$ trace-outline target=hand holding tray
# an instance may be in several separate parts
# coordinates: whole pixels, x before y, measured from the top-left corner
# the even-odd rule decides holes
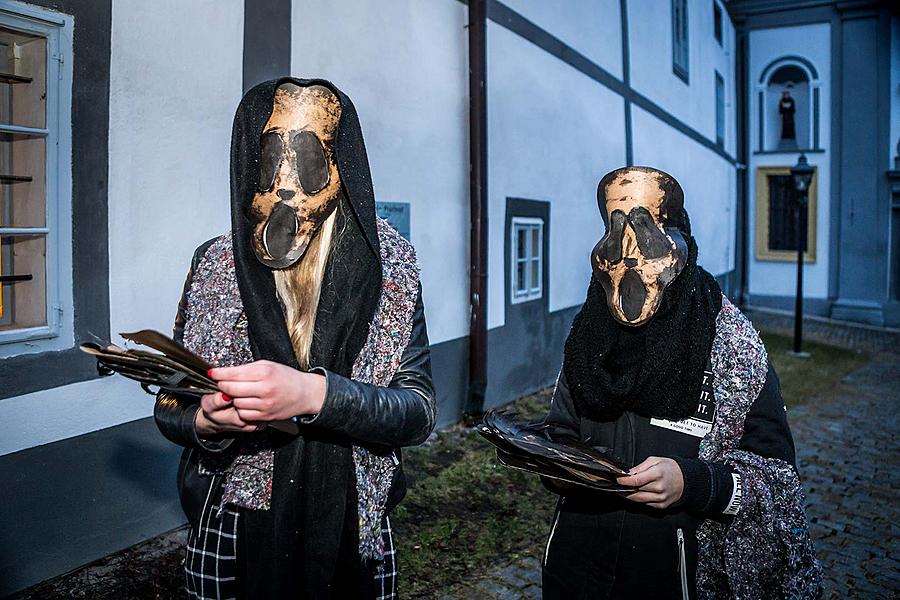
[[[115,345],[90,342],[80,344],[81,351],[96,357],[99,373],[104,376],[118,373],[138,382],[147,393],[154,394],[150,387],[154,386],[178,394],[200,397],[204,394],[218,393],[217,383],[206,374],[213,366],[168,336],[153,330],[142,330],[137,332],[120,334],[124,339],[144,345],[161,353],[135,349],[125,349]],[[294,435],[299,434],[299,427],[292,421],[269,422],[270,427]]]
[[[523,470],[591,489],[613,492],[630,492],[635,488],[617,483],[616,476],[627,474],[627,466],[615,457],[609,449],[589,446],[576,439],[552,434],[548,425],[528,423],[518,420],[514,413],[488,412],[478,430],[480,434],[497,447],[498,460],[506,466]]]

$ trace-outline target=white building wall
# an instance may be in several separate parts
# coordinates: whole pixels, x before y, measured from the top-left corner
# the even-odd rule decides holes
[[[113,2],[110,64],[109,215],[110,329],[113,334],[149,327],[169,332],[194,247],[230,228],[229,155],[231,123],[242,89],[243,2],[239,0],[198,0],[188,3],[166,0],[149,3],[130,0]],[[21,424],[0,436],[0,455],[74,436],[152,415],[153,399],[132,383],[118,377],[83,382],[7,399],[0,403],[0,422]]]
[[[721,275],[735,269],[736,187],[735,166],[711,150],[698,144],[689,138],[638,107],[633,107],[634,164],[648,165],[658,168],[674,176],[680,182],[685,194],[685,205],[691,220],[692,235],[696,238],[698,249],[698,263],[713,275]]]
[[[431,344],[468,335],[468,243],[469,237],[467,8],[455,0],[396,0],[389,2],[311,0],[294,3],[292,15],[292,74],[303,77],[327,77],[354,101],[364,132],[377,201],[410,202],[412,241],[418,253]]]
[[[622,36],[620,6],[619,0],[579,0],[565,2],[565,8],[561,9],[560,3],[543,0],[506,0],[504,4],[573,48],[616,77],[621,79],[623,70],[622,59]]]
[[[775,60],[785,56],[800,56],[811,62],[819,73],[820,114],[819,119],[820,145],[824,152],[807,153],[808,162],[817,168],[817,202],[816,261],[804,265],[804,296],[811,298],[826,298],[828,294],[829,248],[829,231],[831,195],[830,147],[831,105],[831,38],[830,23],[751,31],[749,39],[749,141],[751,154],[749,159],[748,286],[751,295],[791,296],[795,293],[796,261],[763,261],[756,258],[755,232],[756,228],[756,172],[759,167],[791,167],[797,162],[798,152],[759,154],[758,84],[765,68]]]
[[[724,78],[726,92],[725,149],[731,156],[735,156],[735,120],[734,116],[735,72],[735,31],[726,10],[722,5],[723,44],[719,45],[714,36],[712,0],[688,0],[689,53],[689,83],[685,83],[672,69],[672,25],[671,2],[632,2],[628,2],[628,13],[631,86],[639,93],[647,97],[673,115],[715,143],[716,137],[715,70]]]
[[[553,311],[583,303],[590,276],[589,253],[605,231],[596,202],[596,187],[601,175],[625,163],[624,120],[624,102],[619,96],[517,35],[490,22],[487,29],[488,72],[489,202],[489,269],[488,326],[492,328],[504,325],[505,299],[508,289],[504,274],[504,236],[506,199],[510,197],[550,202],[550,255],[545,263],[550,273],[549,309]]]

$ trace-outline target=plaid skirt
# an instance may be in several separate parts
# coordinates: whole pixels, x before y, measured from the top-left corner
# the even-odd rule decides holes
[[[186,550],[185,571],[187,597],[196,600],[231,600],[237,597],[236,572],[236,548],[239,513],[228,505],[222,507],[211,499],[212,490],[218,486],[211,485],[199,522],[199,529],[190,531]],[[389,518],[385,516],[382,522],[382,532],[385,544],[384,560],[376,568],[375,576],[376,600],[396,600],[398,596],[398,574],[396,555]]]

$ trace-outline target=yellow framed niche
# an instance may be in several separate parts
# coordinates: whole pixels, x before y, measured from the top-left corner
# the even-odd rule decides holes
[[[796,224],[793,205],[794,191],[789,167],[760,167],[756,169],[755,186],[755,258],[762,261],[793,262],[797,261]],[[808,193],[807,228],[806,250],[804,256],[804,263],[816,263],[817,187],[818,168],[815,169]]]

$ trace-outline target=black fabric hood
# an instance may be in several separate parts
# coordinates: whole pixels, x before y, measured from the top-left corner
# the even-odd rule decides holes
[[[364,344],[381,294],[382,278],[372,182],[359,119],[351,100],[330,82],[318,79],[281,78],[262,83],[249,90],[239,105],[234,119],[231,153],[231,190],[233,247],[237,282],[248,323],[251,349],[255,360],[264,359],[299,368],[277,294],[272,269],[264,265],[253,251],[248,213],[256,191],[260,167],[260,136],[272,112],[276,88],[288,81],[302,87],[321,84],[337,94],[342,108],[335,141],[335,155],[343,192],[322,283],[309,364],[351,378],[353,364]],[[328,431],[305,427],[297,437],[265,431],[276,448],[270,511],[241,511],[238,540],[238,579],[241,598],[330,598],[341,585],[353,589],[365,583],[357,553],[358,535],[355,482],[350,441]]]
[[[260,166],[260,135],[271,114],[276,90],[280,85],[290,82],[300,86],[322,85],[332,90],[340,100],[342,109],[336,139],[336,159],[344,193],[344,201],[349,207],[356,230],[360,231],[377,261],[380,255],[375,216],[375,200],[368,160],[358,116],[352,100],[327,80],[285,77],[258,84],[246,93],[238,106],[233,123],[231,154],[231,203],[233,246],[238,283],[248,319],[254,356],[258,359],[274,360],[296,367],[287,329],[274,324],[283,323],[282,308],[275,300],[274,280],[270,270],[256,258],[251,243],[252,229],[248,214],[256,189]]]

